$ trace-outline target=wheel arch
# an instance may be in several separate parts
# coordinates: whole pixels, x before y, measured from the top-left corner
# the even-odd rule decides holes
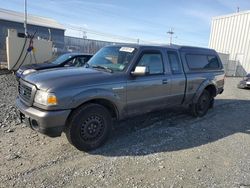
[[[93,99],[89,99],[89,100],[83,102],[76,107],[72,110],[69,116],[70,118],[70,116],[75,110],[80,108],[86,105],[91,104],[98,104],[106,108],[110,113],[112,117],[113,118],[117,120],[118,118],[119,120],[119,111],[115,104],[111,101],[107,99],[103,98],[97,98]]]
[[[197,90],[195,95],[192,101],[194,102],[192,103],[196,103],[198,100],[203,91],[206,90],[210,93],[212,97],[215,97],[217,94],[217,88],[215,84],[216,83],[211,82],[213,81],[205,80],[207,81],[203,82]]]
[[[215,97],[217,93],[217,90],[215,86],[216,85],[210,84],[208,85],[204,88],[204,89],[208,91],[209,91],[209,92],[213,98],[214,97]]]

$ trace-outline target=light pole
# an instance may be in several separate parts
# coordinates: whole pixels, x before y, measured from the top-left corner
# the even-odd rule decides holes
[[[24,0],[24,25],[25,35],[27,36],[28,35],[27,30],[27,0]]]

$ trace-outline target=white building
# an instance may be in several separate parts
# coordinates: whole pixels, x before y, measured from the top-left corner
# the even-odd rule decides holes
[[[216,17],[212,18],[211,30],[209,43],[209,47],[214,49],[218,52],[223,54],[223,59],[227,59],[227,56],[230,61],[224,62],[227,75],[234,76],[243,76],[247,73],[250,73],[250,11],[243,11],[245,12],[240,12],[228,15]],[[229,54],[227,55],[224,54]]]

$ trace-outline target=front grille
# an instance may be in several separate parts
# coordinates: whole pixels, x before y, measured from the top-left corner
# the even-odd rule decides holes
[[[25,82],[21,82],[20,80],[18,89],[19,95],[25,102],[30,103],[32,102],[32,86],[29,85],[31,84],[26,84]]]

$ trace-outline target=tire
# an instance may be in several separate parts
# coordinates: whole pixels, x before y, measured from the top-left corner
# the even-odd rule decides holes
[[[196,117],[202,117],[207,114],[208,109],[212,107],[213,105],[213,98],[212,98],[210,93],[208,92],[210,91],[204,90],[202,94],[200,96],[197,102],[197,103],[192,104],[191,107],[191,111],[193,116]]]
[[[113,124],[112,118],[108,110],[104,107],[100,105],[96,104],[89,104],[79,108],[71,114],[70,119],[69,117],[68,125],[65,132],[67,137],[68,141],[79,150],[84,151],[89,151],[97,148],[104,144],[108,138],[112,129],[112,122]]]
[[[209,108],[213,108],[214,106],[214,99],[215,98],[211,97],[210,105]]]

